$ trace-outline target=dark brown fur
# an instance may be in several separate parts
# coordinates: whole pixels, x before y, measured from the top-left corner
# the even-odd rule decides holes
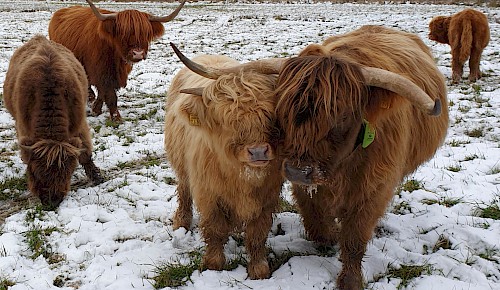
[[[164,34],[164,28],[163,23],[149,20],[150,14],[134,10],[125,10],[118,13],[115,20],[99,21],[89,7],[73,6],[74,7],[63,8],[55,12],[49,24],[49,35],[51,40],[62,44],[71,50],[83,65],[87,73],[90,85],[94,85],[98,91],[98,95],[92,106],[92,111],[94,115],[102,114],[102,106],[104,101],[109,110],[111,118],[116,121],[122,121],[117,108],[117,101],[116,90],[126,86],[128,74],[131,72],[133,63],[141,59],[134,59],[134,50],[142,50],[144,60],[147,55],[150,43]],[[95,96],[89,87],[90,99],[92,102]],[[101,14],[114,13],[111,11],[100,9]]]
[[[321,244],[339,243],[343,268],[337,280],[338,289],[361,289],[363,284],[361,270],[361,262],[378,220],[384,213],[397,185],[421,164],[431,158],[444,139],[448,124],[448,112],[445,107],[439,117],[431,117],[397,94],[383,89],[365,86],[359,66],[368,66],[385,69],[405,76],[419,86],[433,99],[439,99],[443,104],[447,104],[444,78],[437,68],[429,49],[417,35],[377,26],[365,26],[350,33],[330,38],[323,45],[315,44],[306,47],[299,55],[285,63],[279,77],[277,93],[280,98],[277,107],[277,117],[282,136],[284,157],[284,174],[293,184],[293,194],[299,207],[309,238]],[[376,129],[375,142],[363,149],[358,140],[364,118]]]
[[[95,183],[103,182],[99,170],[92,161],[92,143],[85,110],[88,83],[83,67],[69,50],[59,44],[49,41],[43,36],[36,36],[21,47],[17,49],[11,58],[4,85],[4,97],[6,107],[15,120],[22,161],[27,164],[28,189],[40,198],[43,205],[51,207],[57,207],[69,190],[71,177],[78,163],[82,164],[88,177]]]
[[[466,9],[451,16],[438,16],[433,18],[429,24],[429,39],[445,44],[450,45],[452,58],[452,82],[457,83],[461,80],[463,73],[463,67],[466,61],[469,60],[469,66],[470,70],[469,79],[472,83],[481,77],[480,64],[481,54],[489,42],[490,36],[490,31],[487,18],[483,13],[472,9]]]

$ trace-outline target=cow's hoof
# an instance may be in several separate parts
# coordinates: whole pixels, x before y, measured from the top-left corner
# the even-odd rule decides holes
[[[265,279],[269,278],[270,274],[270,271],[268,263],[265,259],[261,261],[257,262],[250,262],[247,269],[250,279]]]
[[[202,264],[204,269],[216,270],[219,271],[223,270],[225,263],[225,257],[223,253],[224,252],[216,253],[218,254],[213,253],[211,254],[207,252],[203,257],[203,259]]]
[[[340,290],[358,290],[363,289],[363,285],[362,278],[361,274],[357,274],[343,270],[342,271],[337,280],[337,288]]]

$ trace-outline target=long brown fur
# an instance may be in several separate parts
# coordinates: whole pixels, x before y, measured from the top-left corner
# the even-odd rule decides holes
[[[111,118],[116,121],[122,121],[117,108],[117,101],[116,90],[125,87],[127,83],[127,78],[132,69],[132,65],[139,60],[133,58],[133,49],[142,49],[144,60],[147,55],[150,42],[164,35],[164,25],[160,22],[149,21],[150,14],[134,10],[126,10],[118,12],[115,20],[109,20],[101,21],[97,19],[89,7],[73,6],[58,10],[53,14],[48,30],[50,39],[63,45],[71,50],[84,67],[87,73],[90,85],[94,85],[98,91],[98,95],[92,106],[93,115],[101,115],[104,101],[109,110]],[[98,10],[103,14],[115,13],[114,12],[102,9]],[[94,100],[93,92],[89,86],[90,100]]]
[[[481,77],[480,64],[480,59],[484,48],[488,45],[490,37],[490,31],[487,17],[482,12],[469,8],[450,16],[437,16],[432,19],[429,24],[429,39],[445,44],[450,45],[452,57],[452,83],[459,83],[463,74],[463,67],[466,61],[469,60],[470,73],[468,78],[470,82],[474,82]]]
[[[27,164],[28,186],[31,192],[39,197],[43,205],[51,207],[57,207],[70,189],[70,179],[79,161],[82,165],[88,177],[95,183],[103,182],[99,170],[92,161],[92,143],[90,135],[90,130],[86,121],[87,78],[82,66],[70,51],[61,45],[47,40],[44,36],[38,35],[16,50],[11,58],[4,85],[4,97],[6,107],[15,120],[18,140],[22,160]]]
[[[447,104],[444,78],[437,68],[429,49],[417,35],[379,26],[364,26],[350,33],[329,38],[322,44],[313,44],[305,48],[298,57],[292,58],[284,64],[279,76],[276,93],[280,98],[277,105],[277,117],[283,143],[284,165],[284,175],[293,182],[293,195],[297,202],[309,238],[321,244],[339,243],[343,267],[337,279],[337,288],[342,289],[362,289],[361,261],[378,220],[384,213],[397,185],[420,165],[432,157],[445,138],[448,124],[448,112],[445,106],[439,117],[428,116],[401,96],[383,89],[365,86],[363,77],[360,71],[361,65],[385,69],[402,75],[414,82],[432,98],[441,100],[442,104]],[[376,129],[375,141],[365,149],[361,147],[359,136],[364,118]]]
[[[223,248],[231,232],[245,230],[245,244],[249,260],[248,269],[249,277],[253,279],[267,278],[270,274],[265,245],[266,239],[272,223],[272,214],[277,208],[282,184],[284,180],[279,171],[281,161],[276,157],[274,132],[276,99],[274,95],[276,77],[248,71],[220,76],[217,80],[206,79],[184,68],[175,77],[168,92],[166,104],[165,131],[165,147],[167,157],[176,173],[178,181],[177,192],[179,205],[174,217],[174,228],[184,227],[189,230],[192,220],[192,208],[193,200],[200,214],[200,227],[207,247],[203,259],[204,268],[222,270],[225,263]],[[193,60],[205,66],[220,68],[239,64],[235,60],[222,56],[200,56]],[[268,164],[255,165],[250,152],[256,148],[265,148],[261,151],[266,157]],[[203,97],[181,93],[181,89],[193,88],[204,87]]]

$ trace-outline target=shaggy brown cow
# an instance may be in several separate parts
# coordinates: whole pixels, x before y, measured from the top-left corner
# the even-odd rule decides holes
[[[451,16],[438,16],[433,18],[429,24],[429,39],[445,44],[449,44],[451,48],[452,62],[452,82],[457,83],[461,80],[463,73],[463,66],[469,58],[469,63],[470,73],[468,79],[474,83],[477,79],[481,78],[480,63],[481,54],[489,42],[490,36],[490,32],[487,17],[481,12],[471,9],[466,9]]]
[[[96,184],[103,181],[98,169],[92,161],[92,144],[89,127],[86,121],[87,78],[83,67],[69,50],[61,45],[47,40],[44,36],[38,35],[16,50],[11,59],[4,83],[4,98],[6,107],[15,120],[18,142],[22,159],[27,165],[27,174],[29,190],[39,197],[44,206],[57,207],[64,198],[70,188],[71,177],[78,163],[82,164],[88,177]]]
[[[249,258],[248,271],[249,277],[253,279],[262,279],[270,275],[265,244],[272,222],[272,213],[277,208],[282,184],[284,180],[279,171],[281,163],[275,156],[275,145],[272,138],[275,124],[275,100],[274,93],[276,77],[258,73],[252,70],[244,70],[234,73],[227,73],[224,68],[235,66],[238,62],[225,56],[205,55],[193,59],[198,63],[193,63],[174,48],[188,68],[183,68],[174,78],[167,95],[165,125],[165,144],[166,154],[178,178],[177,192],[179,205],[174,217],[174,228],[184,227],[189,230],[192,220],[192,208],[193,200],[200,214],[200,228],[207,246],[203,261],[204,268],[222,270],[225,263],[223,248],[232,230],[245,230],[245,244]]]
[[[445,138],[448,122],[446,88],[443,76],[437,68],[429,49],[417,35],[377,26],[365,26],[355,31],[328,39],[324,45],[314,44],[307,47],[298,56],[285,61],[280,72],[276,92],[279,97],[277,105],[277,118],[281,134],[284,158],[283,173],[293,184],[293,194],[299,208],[309,238],[322,244],[339,243],[343,267],[336,282],[339,289],[362,289],[361,262],[376,225],[390,201],[398,184],[421,164],[432,157]]]
[[[146,58],[150,42],[164,34],[164,27],[162,23],[174,20],[186,1],[183,0],[176,10],[166,17],[159,17],[135,10],[127,10],[116,12],[96,8],[91,1],[87,0],[90,7],[75,6],[61,9],[55,12],[49,24],[49,38],[69,48],[83,65],[89,78],[89,85],[95,85],[98,95],[96,100],[92,90],[89,86],[89,100],[93,101],[92,108],[93,115],[101,115],[104,101],[109,110],[111,119],[115,121],[121,121],[121,117],[118,111],[116,90],[126,86],[128,75],[132,69],[133,64]]]

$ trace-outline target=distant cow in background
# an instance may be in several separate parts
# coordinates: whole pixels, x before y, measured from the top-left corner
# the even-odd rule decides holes
[[[293,183],[293,195],[299,208],[309,238],[321,244],[340,244],[343,267],[337,279],[337,289],[361,289],[363,284],[361,265],[367,245],[379,220],[384,214],[398,184],[421,164],[431,158],[444,140],[448,125],[447,96],[444,78],[436,66],[429,49],[417,35],[378,26],[364,26],[358,30],[326,40],[323,45],[313,44],[305,48],[297,57],[293,57],[277,67],[279,74],[276,93],[279,98],[277,105],[277,117],[281,138],[284,176]]]
[[[27,164],[27,174],[29,190],[40,198],[43,205],[52,208],[57,207],[70,189],[71,176],[79,162],[83,166],[86,174],[95,185],[103,181],[98,168],[92,162],[92,142],[88,125],[86,119],[86,105],[88,84],[86,75],[82,66],[70,51],[62,45],[50,41],[40,35],[34,37],[25,44],[16,50],[11,58],[4,85],[4,98],[6,107],[15,120],[18,142],[23,162]]]
[[[459,83],[463,74],[463,66],[469,58],[469,63],[470,73],[468,78],[472,83],[481,78],[480,63],[481,55],[485,47],[488,45],[490,37],[490,31],[487,18],[483,13],[472,9],[466,9],[451,16],[437,16],[433,18],[429,24],[429,39],[445,44],[449,44],[451,48],[452,62],[452,83]]]
[[[89,99],[93,102],[92,109],[93,115],[101,115],[104,101],[109,110],[111,119],[115,121],[122,121],[117,108],[117,90],[126,86],[128,76],[134,63],[141,61],[147,57],[150,42],[164,34],[164,27],[162,23],[173,20],[182,8],[186,0],[182,0],[181,4],[169,16],[159,17],[135,10],[126,10],[119,12],[97,9],[91,1],[87,0],[90,7],[75,6],[61,9],[55,12],[49,24],[49,38],[69,48],[83,65],[89,78],[89,84],[96,87],[98,93],[97,100],[92,90],[89,86]]]
[[[174,77],[167,95],[165,125],[165,147],[167,157],[175,171],[178,180],[177,193],[179,205],[174,217],[174,229],[182,227],[189,229],[192,221],[193,200],[200,214],[200,228],[207,246],[202,267],[215,270],[222,270],[225,264],[224,247],[232,231],[245,231],[245,246],[250,260],[247,269],[250,278],[255,279],[267,278],[270,274],[265,243],[272,224],[272,213],[277,209],[282,184],[284,180],[279,171],[281,161],[276,156],[275,129],[275,109],[276,99],[274,95],[276,76],[263,74],[250,69],[237,69],[232,72],[229,68],[239,65],[237,61],[225,56],[206,55],[197,57],[192,61],[186,58],[173,46],[178,55],[188,68],[184,68]]]

